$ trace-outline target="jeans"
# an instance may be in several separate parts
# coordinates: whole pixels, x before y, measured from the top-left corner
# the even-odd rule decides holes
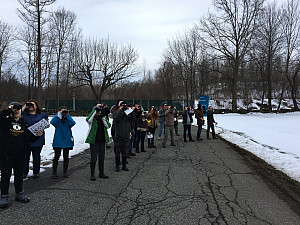
[[[212,123],[207,123],[207,138],[209,138],[209,132],[211,127],[212,131],[212,135],[214,139],[215,137],[215,133],[214,124]]]
[[[137,134],[136,149],[137,153],[139,150],[139,145],[141,141],[141,151],[144,151],[144,144],[146,133],[146,131],[143,131],[137,130]]]
[[[135,135],[135,129],[132,129],[131,132],[131,136],[129,142],[128,148],[128,152],[131,152],[132,151],[132,147]]]
[[[160,124],[160,128],[159,132],[158,137],[161,137],[163,130],[164,132],[164,136],[165,134],[165,121],[161,123]]]
[[[33,160],[33,174],[39,174],[40,172],[40,168],[41,158],[40,154],[42,150],[43,146],[40,146],[36,147],[30,147],[30,151],[26,154],[24,170],[24,175],[26,175],[27,176],[29,172],[29,166],[30,156],[32,152]]]
[[[191,124],[187,124],[189,125],[183,125],[184,127],[184,135],[183,133],[184,137],[185,142],[186,140],[186,136],[188,132],[189,140],[193,139],[192,138],[191,133]]]
[[[202,125],[198,125],[197,138],[200,138],[202,131]]]

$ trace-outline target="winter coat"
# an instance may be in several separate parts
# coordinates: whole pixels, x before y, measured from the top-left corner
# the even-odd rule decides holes
[[[202,110],[198,109],[195,111],[195,117],[197,120],[197,125],[199,126],[204,125],[203,114]]]
[[[44,112],[33,114],[28,113],[30,112],[25,111],[23,112],[22,113],[23,117],[26,122],[31,126],[36,123],[43,119],[47,120],[48,122],[48,117]],[[36,141],[30,143],[30,146],[33,147],[43,147],[41,146],[45,145],[45,131],[41,136],[36,139]]]
[[[134,117],[131,112],[128,116],[123,110],[118,110],[116,114],[114,115],[113,119],[114,127],[115,125],[114,139],[124,139],[129,138],[131,130],[130,124],[130,120]]]
[[[0,112],[0,131],[1,135],[0,144],[0,161],[4,160],[11,156],[16,157],[22,160],[25,160],[25,155],[28,150],[29,152],[30,144],[31,142],[36,141],[39,137],[33,135],[28,129],[29,125],[22,117],[17,121],[12,118],[11,116],[13,113],[12,109],[7,109]]]
[[[148,129],[148,121],[147,119],[144,115],[140,114],[142,115],[138,118],[137,123],[137,130],[143,131],[147,131]]]
[[[208,109],[207,114],[207,123],[215,123],[215,122],[213,114],[214,114],[213,111],[209,111]]]
[[[94,144],[95,144],[97,130],[98,128],[98,123],[96,117],[95,119],[96,110],[94,109],[88,116],[86,119],[86,120],[89,125],[89,129],[87,135],[87,137],[85,143]],[[109,121],[105,115],[102,119],[104,126],[105,141],[108,143],[109,141],[109,137],[107,129],[108,129],[112,126],[111,125],[109,122]]]
[[[149,127],[154,128],[158,127],[158,123],[159,113],[156,109],[156,111],[151,110],[153,111],[151,111],[147,114],[148,124]]]
[[[166,123],[164,124],[167,126],[174,126],[174,114],[177,114],[178,113],[177,109],[173,109],[172,108],[168,109],[165,113],[166,117],[165,118]]]
[[[193,123],[193,117],[191,117],[195,114],[194,113],[193,111],[184,110],[183,115],[183,123],[184,125],[188,125]],[[188,115],[190,119],[190,120],[189,124],[188,122]]]
[[[50,122],[55,128],[55,132],[52,146],[55,148],[63,148],[61,149],[68,148],[72,148],[74,145],[74,140],[71,129],[76,123],[69,114],[67,114],[65,120],[62,119],[62,115],[61,112],[58,112],[52,119]]]
[[[162,108],[159,110],[159,120],[158,118],[159,123],[162,123],[166,121],[166,109]]]

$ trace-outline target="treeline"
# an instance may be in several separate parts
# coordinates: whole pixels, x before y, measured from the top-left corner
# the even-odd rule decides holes
[[[279,101],[278,110],[283,98],[289,98],[293,100],[295,110],[299,110],[299,81],[300,59],[299,55],[300,45],[300,14],[299,1],[288,0],[280,5],[274,2],[266,2],[262,0],[214,0],[216,13],[209,13],[190,29],[170,40],[168,48],[163,55],[163,60],[160,67],[151,78],[147,73],[140,82],[128,82],[119,87],[118,95],[125,93],[133,98],[140,96],[151,99],[160,97],[166,99],[185,99],[192,102],[200,95],[210,95],[212,99],[232,99],[232,111],[237,111],[237,99],[243,99],[244,105],[251,104],[252,99],[261,99],[262,105],[266,99],[269,110],[272,111],[272,98]]]
[[[267,99],[269,110],[272,110],[272,99],[278,99],[280,103],[283,98],[289,98],[293,100],[295,110],[299,109],[300,29],[300,11],[299,0],[287,0],[281,4],[262,0],[213,0],[215,12],[211,12],[203,17],[189,29],[185,30],[182,34],[172,38],[168,43],[168,47],[164,52],[160,67],[155,71],[150,71],[145,67],[141,69],[137,64],[138,56],[137,50],[131,45],[124,46],[120,43],[113,43],[107,38],[85,38],[76,22],[76,14],[61,7],[53,12],[49,12],[49,7],[57,0],[45,0],[33,1],[19,0],[18,14],[24,23],[22,27],[15,29],[0,19],[0,84],[8,89],[0,88],[0,103],[7,101],[14,95],[15,88],[9,88],[7,84],[18,83],[22,92],[21,98],[36,99],[41,102],[46,99],[54,99],[58,101],[64,99],[95,99],[99,101],[103,99],[171,99],[186,100],[192,102],[200,95],[210,95],[212,99],[232,99],[232,111],[237,111],[237,99],[243,99],[245,105],[250,104],[253,98],[261,99],[262,103]],[[139,77],[139,80],[130,78]]]
[[[70,99],[74,94],[81,98],[85,96],[90,97],[86,92],[87,88],[80,88],[87,86],[89,87],[88,91],[97,102],[101,100],[103,93],[111,86],[125,79],[137,74],[137,66],[138,54],[136,49],[130,45],[124,45],[110,41],[109,38],[87,38],[83,36],[82,31],[77,25],[76,13],[63,8],[59,8],[54,11],[50,11],[50,8],[57,0],[36,0],[32,1],[24,0],[18,0],[20,5],[17,10],[19,18],[23,21],[23,25],[17,28],[13,27],[7,23],[0,20],[0,79],[1,85],[5,85],[5,83],[15,79],[24,86],[27,90],[22,89],[22,98],[35,99],[43,105],[45,99],[54,98],[58,101],[64,99]],[[9,101],[9,99],[19,99],[13,93],[1,90],[1,102]]]

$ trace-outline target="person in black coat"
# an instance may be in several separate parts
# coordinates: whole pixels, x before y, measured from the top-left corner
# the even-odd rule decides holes
[[[191,125],[193,122],[193,118],[194,112],[189,106],[185,106],[183,114],[183,120],[184,132],[183,136],[184,134],[184,142],[187,142],[186,138],[186,134],[188,133],[189,139],[189,141],[195,141],[192,139],[191,132]]]
[[[212,106],[209,106],[207,113],[207,139],[211,139],[209,137],[209,132],[211,128],[212,132],[213,139],[218,139],[215,134],[214,123],[217,124],[217,123],[214,119],[213,113],[214,114]]]
[[[0,149],[1,183],[1,194],[0,207],[3,208],[7,207],[9,202],[9,187],[11,174],[13,168],[14,172],[14,183],[16,195],[15,200],[19,202],[26,203],[30,201],[29,197],[24,194],[23,189],[23,172],[25,161],[25,157],[26,151],[30,146],[30,141],[35,141],[38,137],[42,135],[42,130],[36,137],[27,129],[29,125],[25,121],[22,117],[22,105],[16,102],[9,103],[8,109],[4,110],[0,113],[0,131],[1,135],[0,144]]]

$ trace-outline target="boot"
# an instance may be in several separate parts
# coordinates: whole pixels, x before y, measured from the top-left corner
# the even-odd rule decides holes
[[[156,148],[156,146],[154,144],[154,138],[151,139],[151,144],[152,148]]]
[[[115,167],[115,172],[119,172],[120,170],[119,166],[120,164],[120,158],[119,157],[115,157],[116,166]]]
[[[0,204],[0,208],[4,208],[8,207],[9,199],[9,195],[1,195]]]
[[[95,170],[96,162],[91,162],[90,165],[91,175],[90,179],[92,180],[90,181],[96,181],[95,172]]]
[[[68,178],[69,177],[68,174],[68,170],[69,160],[64,160],[63,163],[63,174],[64,178]]]
[[[130,171],[129,170],[126,165],[125,159],[126,158],[122,156],[122,170],[126,171]]]
[[[99,160],[98,164],[99,168],[99,178],[102,178],[107,179],[108,177],[108,176],[104,174],[104,162],[100,162]]]
[[[53,169],[52,178],[54,179],[58,179],[57,170],[58,164],[58,160],[53,160]]]
[[[23,203],[28,203],[30,200],[30,198],[22,192],[21,192],[17,194],[16,193],[15,200],[16,201]]]
[[[150,142],[150,139],[148,137],[148,148],[152,148],[152,146]]]

